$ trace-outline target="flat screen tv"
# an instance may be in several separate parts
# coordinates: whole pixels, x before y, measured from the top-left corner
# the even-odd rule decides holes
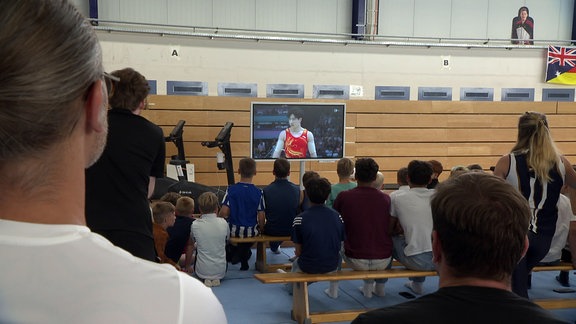
[[[303,103],[253,102],[251,106],[251,157],[256,160],[272,160],[278,157],[284,157],[291,160],[337,160],[344,157],[346,107],[344,103]]]

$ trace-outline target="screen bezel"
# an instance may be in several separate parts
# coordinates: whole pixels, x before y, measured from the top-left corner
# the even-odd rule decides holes
[[[254,134],[255,118],[254,120],[255,107],[260,105],[277,106],[288,106],[288,109],[298,107],[303,108],[305,114],[307,109],[314,109],[314,107],[335,107],[342,108],[342,135],[341,156],[337,157],[295,158],[288,158],[289,161],[336,161],[346,156],[345,154],[346,132],[346,104],[341,102],[312,103],[294,102],[252,102],[250,112],[250,157],[257,161],[274,161],[276,158],[267,158],[255,157],[254,150],[254,145],[255,141]],[[306,125],[306,120],[304,119],[302,124]],[[310,127],[303,126],[304,128],[311,129]],[[315,133],[315,141],[318,140]],[[318,144],[316,147],[318,153]]]

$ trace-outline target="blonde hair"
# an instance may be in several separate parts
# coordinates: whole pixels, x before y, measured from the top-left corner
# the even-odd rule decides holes
[[[204,214],[207,213],[211,213],[217,210],[217,209],[219,205],[218,198],[213,192],[205,192],[200,195],[198,199],[199,207],[200,211]]]
[[[337,163],[337,173],[340,179],[341,178],[348,178],[352,175],[354,174],[354,163],[351,159],[347,158],[341,158]]]
[[[518,129],[518,136],[516,144],[512,149],[512,153],[522,154],[526,154],[528,166],[534,170],[537,179],[543,182],[549,182],[551,179],[549,175],[550,170],[555,167],[558,168],[560,164],[559,152],[551,136],[545,114],[537,112],[526,112],[519,118]]]
[[[182,216],[187,216],[192,213],[194,212],[195,203],[193,199],[191,197],[185,196],[181,196],[183,197],[178,198],[175,207],[176,205],[176,211],[177,215]]]

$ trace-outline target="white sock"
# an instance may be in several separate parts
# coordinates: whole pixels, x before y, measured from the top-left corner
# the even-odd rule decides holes
[[[423,294],[423,284],[422,282],[418,282],[410,281],[405,283],[405,286],[410,289],[416,294],[420,295]]]
[[[386,295],[385,288],[385,283],[376,283],[375,285],[374,294],[378,296],[383,297]]]
[[[372,298],[372,294],[374,290],[374,282],[370,282],[372,283],[364,283],[362,291],[364,296],[367,298]]]
[[[331,283],[330,281],[330,287],[324,291],[330,297],[334,299],[338,298],[339,283],[336,281],[332,281]]]

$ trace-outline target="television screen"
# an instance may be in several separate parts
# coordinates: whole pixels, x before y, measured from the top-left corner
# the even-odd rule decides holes
[[[251,157],[257,160],[272,160],[278,157],[283,157],[294,160],[338,160],[344,156],[345,131],[345,103],[297,103],[253,102],[251,108]]]

